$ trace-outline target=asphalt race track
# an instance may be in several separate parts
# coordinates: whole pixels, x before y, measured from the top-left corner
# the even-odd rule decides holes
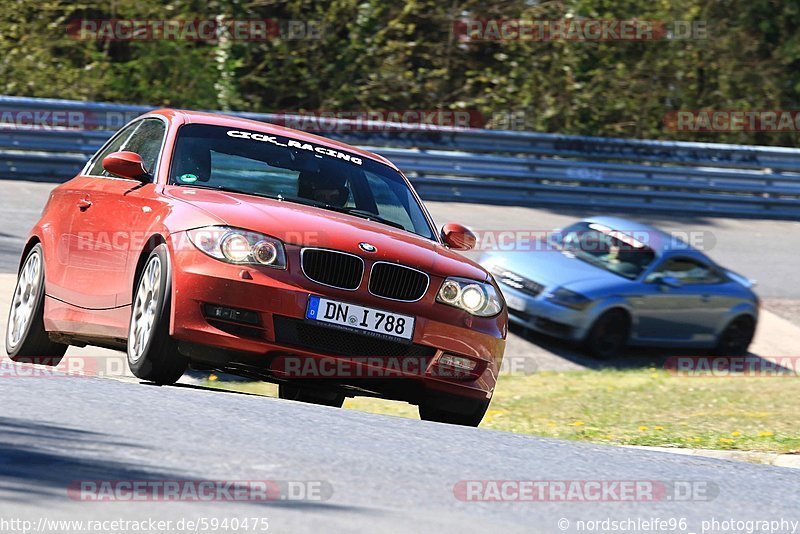
[[[686,518],[688,532],[700,532],[701,520],[798,519],[800,471],[568,442],[313,406],[289,401],[181,387],[163,387],[91,378],[18,378],[3,380],[0,401],[6,409],[0,419],[0,516],[27,519],[38,525],[39,519],[131,519],[268,518],[270,532],[535,532],[560,532],[559,519],[568,518],[567,532],[575,532],[578,519]],[[332,491],[328,500],[257,502],[81,502],[68,497],[66,487],[77,480],[242,480],[317,481]],[[462,502],[454,497],[454,486],[461,480],[652,481],[670,486],[677,481],[704,485],[703,499],[678,502],[667,498],[650,502]]]
[[[225,532],[184,527],[191,520],[268,520],[269,532],[533,532],[604,532],[612,529],[578,521],[674,521],[646,531],[702,532],[702,521],[759,520],[800,520],[800,470],[771,467],[547,439],[327,408],[263,397],[207,390],[187,385],[159,387],[132,380],[18,373],[4,357],[0,366],[0,532],[22,532],[25,525],[11,520],[29,520],[28,532],[89,532],[86,524],[54,525],[51,520],[172,520],[170,531]],[[800,298],[800,286],[782,284],[794,279],[798,241],[797,223],[769,221],[649,218],[664,227],[711,231],[716,238],[715,259],[761,282],[762,296]],[[304,488],[305,495],[269,501],[157,502],[93,502],[67,492],[81,481],[146,481],[276,481],[280,487]],[[533,502],[471,502],[457,499],[465,480],[578,482],[639,482],[663,489],[650,496],[590,502],[553,497]],[[24,236],[38,215],[52,185],[2,181],[3,226],[0,230],[0,272],[13,273]],[[545,230],[581,216],[550,211],[449,204],[431,204],[437,223],[455,220],[483,229],[518,228],[522,220],[528,229]],[[3,328],[8,295],[2,295]],[[618,531],[645,531],[628,525]],[[715,532],[740,532],[719,527]],[[688,494],[675,488],[695,488]]]

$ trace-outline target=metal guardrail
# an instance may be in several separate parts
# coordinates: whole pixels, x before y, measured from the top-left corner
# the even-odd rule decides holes
[[[360,125],[352,120],[328,121],[335,127],[320,134],[377,152],[392,160],[408,175],[423,198],[434,200],[530,205],[594,206],[618,210],[672,210],[705,214],[800,219],[800,150],[793,148],[637,140],[474,129],[432,128],[389,128],[387,123],[373,124],[369,131],[355,131]],[[63,182],[71,177],[112,133],[128,121],[151,107],[0,96],[0,177]],[[84,128],[63,130],[12,128],[6,124],[22,111],[75,113]],[[286,115],[241,113],[235,115],[266,122],[285,122]]]

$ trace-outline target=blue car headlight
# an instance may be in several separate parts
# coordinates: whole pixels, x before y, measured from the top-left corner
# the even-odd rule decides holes
[[[555,304],[577,310],[582,310],[588,307],[592,301],[587,297],[579,293],[563,288],[557,288],[549,293],[546,297],[546,300]]]

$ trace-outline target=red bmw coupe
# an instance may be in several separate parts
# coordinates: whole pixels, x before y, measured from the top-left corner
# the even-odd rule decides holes
[[[408,179],[384,157],[314,135],[254,121],[196,112],[157,110],[135,119],[112,137],[72,180],[55,188],[24,249],[7,328],[6,349],[12,360],[54,365],[71,345],[91,345],[126,350],[131,371],[139,378],[161,384],[175,383],[189,367],[223,371],[278,383],[281,398],[341,407],[346,396],[375,396],[418,404],[421,419],[478,426],[492,397],[505,345],[508,317],[502,296],[489,272],[456,252],[473,247],[476,237],[460,224],[446,224],[439,233]]]

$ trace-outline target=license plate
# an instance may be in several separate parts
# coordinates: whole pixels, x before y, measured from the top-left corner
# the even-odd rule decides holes
[[[525,311],[526,305],[525,300],[521,298],[514,295],[506,295],[504,296],[507,306],[511,309],[519,311]]]
[[[412,338],[415,319],[414,317],[332,300],[312,295],[309,299],[306,314],[306,319],[327,323],[341,328],[352,329],[379,336],[397,338],[408,340]]]

